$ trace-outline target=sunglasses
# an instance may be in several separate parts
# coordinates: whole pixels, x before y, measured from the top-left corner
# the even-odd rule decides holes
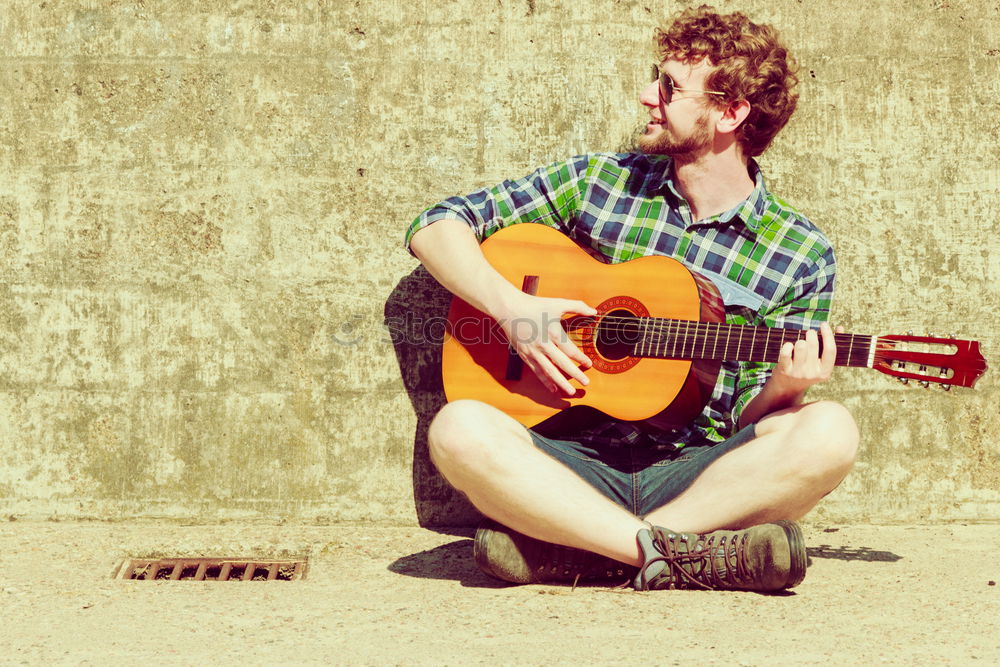
[[[723,92],[684,88],[676,86],[671,78],[664,72],[660,68],[658,64],[653,64],[651,68],[651,77],[650,81],[658,81],[660,98],[664,105],[670,105],[674,91],[687,92],[694,92],[714,95],[725,96]]]

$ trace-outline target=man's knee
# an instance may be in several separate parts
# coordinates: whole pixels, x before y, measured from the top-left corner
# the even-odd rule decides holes
[[[831,478],[838,482],[852,467],[856,459],[860,439],[856,423],[848,410],[841,404],[831,401],[820,401],[803,406],[780,425],[786,436],[783,449],[787,455],[786,462],[794,467],[799,473],[820,479]]]
[[[428,431],[428,444],[432,460],[439,466],[461,464],[467,465],[491,456],[492,448],[504,431],[510,429],[509,418],[488,404],[472,400],[457,400],[445,405],[433,419]]]
[[[856,422],[846,407],[839,403],[831,401],[821,401],[806,406],[804,418],[807,423],[807,429],[816,435],[817,440],[821,441],[831,456],[852,465],[856,457],[860,439],[858,428]]]

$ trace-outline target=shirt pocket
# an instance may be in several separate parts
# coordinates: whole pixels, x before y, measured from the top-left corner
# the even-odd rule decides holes
[[[756,324],[764,311],[767,303],[766,299],[749,288],[722,276],[711,272],[701,272],[704,276],[711,280],[718,289],[725,308],[727,322],[737,324]]]

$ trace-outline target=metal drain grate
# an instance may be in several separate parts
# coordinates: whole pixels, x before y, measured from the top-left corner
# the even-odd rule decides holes
[[[224,581],[290,581],[304,578],[307,570],[307,561],[203,558],[157,558],[155,559],[130,559],[123,562],[115,575],[115,579],[148,581],[157,580]]]

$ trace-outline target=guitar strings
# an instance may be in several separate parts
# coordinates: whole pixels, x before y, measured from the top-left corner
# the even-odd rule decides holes
[[[739,356],[761,357],[765,360],[776,353],[785,342],[795,342],[805,338],[807,330],[736,325],[723,322],[707,322],[645,316],[619,316],[607,314],[592,318],[581,317],[591,324],[570,329],[590,332],[581,342],[593,337],[593,331],[598,329],[608,333],[624,333],[635,339],[629,341],[637,355],[647,350],[664,356],[691,357],[700,344],[703,354],[708,345],[712,346],[714,355],[701,354],[702,358],[723,357],[739,352]],[[900,351],[892,344],[872,335],[834,332],[834,339],[837,350],[836,365],[868,366],[870,354],[872,364],[890,364]],[[721,342],[724,351],[722,355],[717,352]],[[668,345],[673,355],[666,354]],[[876,347],[871,355],[873,342]],[[764,331],[763,341],[759,338]],[[776,339],[775,332],[781,332]],[[715,335],[710,342],[708,337]]]
[[[748,336],[753,343],[764,332],[764,344],[771,345],[775,332],[779,332],[782,339],[790,336],[794,340],[805,338],[806,330],[759,327],[721,323],[677,320],[669,320],[657,322],[650,318],[648,325],[637,320],[626,320],[620,325],[607,325],[603,319],[600,323],[583,326],[569,327],[567,331],[599,330],[612,333],[625,333],[642,338],[654,336],[669,336],[675,339],[697,340],[714,333],[718,339],[725,335],[730,342],[737,338],[736,342],[742,344]],[[857,334],[835,333],[835,342],[852,344],[859,338],[863,339],[865,347],[871,344],[871,336]]]
[[[721,322],[706,322],[695,320],[684,320],[650,317],[636,317],[604,316],[596,319],[597,324],[591,324],[581,327],[574,327],[579,329],[586,328],[599,327],[606,330],[618,332],[632,330],[640,330],[644,333],[657,333],[664,332],[669,333],[670,327],[676,327],[678,335],[691,333],[698,335],[708,333],[713,329],[719,329],[726,328],[730,336],[735,329],[741,336],[750,333],[755,335],[761,331],[779,331],[785,334],[801,336],[805,334],[805,330],[782,328],[757,327],[750,325],[737,325]],[[835,333],[835,336],[842,338],[869,337],[858,334]],[[680,331],[683,326],[684,332]]]
[[[643,316],[618,316],[607,314],[602,316],[573,318],[588,321],[587,325],[569,327],[565,333],[577,344],[595,344],[596,331],[611,333],[625,333],[636,339],[628,342],[632,347],[632,356],[689,359],[704,359],[725,360],[733,356],[736,360],[774,362],[784,342],[796,342],[805,338],[807,330],[699,321]],[[833,332],[837,350],[835,364],[839,366],[888,367],[898,360],[900,351],[893,342],[871,335]],[[921,371],[933,368],[943,372],[937,377],[927,374],[904,373],[902,376],[941,382],[945,371],[955,371],[946,365],[922,364]],[[704,354],[710,344],[713,354]],[[702,354],[694,354],[700,343]],[[779,338],[772,340],[775,332],[780,332]],[[759,339],[761,331],[765,332],[763,341]],[[714,334],[715,339],[709,343],[708,337]],[[724,351],[719,353],[720,340]]]
[[[590,319],[591,324],[579,327],[571,327],[567,331],[593,331],[598,329],[605,332],[627,334],[635,340],[628,341],[636,352],[647,351],[667,355],[667,343],[671,345],[672,356],[691,357],[697,345],[701,345],[703,354],[708,345],[712,346],[714,354],[709,356],[719,356],[718,349],[720,340],[724,347],[723,358],[732,354],[769,357],[777,353],[783,343],[805,339],[805,330],[759,327],[724,323],[649,317],[627,317],[607,315]],[[873,337],[858,334],[834,333],[837,349],[837,362],[841,365],[851,365],[857,346],[857,339],[861,338],[861,351],[867,356]],[[714,333],[716,339],[710,343],[707,337]],[[589,333],[581,342],[593,337],[594,333]],[[765,334],[764,340],[759,340],[762,330]],[[780,332],[779,338],[774,338],[774,332]]]
[[[774,362],[782,344],[786,333],[793,334],[796,341],[804,338],[805,330],[760,327],[714,322],[645,317],[604,316],[596,318],[589,318],[590,324],[566,329],[567,336],[579,346],[595,343],[596,331],[627,332],[632,335],[641,334],[640,339],[631,343],[633,356],[685,359],[705,359],[724,360],[731,356],[743,361]],[[874,336],[834,332],[837,351],[835,363],[840,366],[891,366],[899,351],[894,345]],[[904,373],[904,377],[940,382],[947,377],[946,372],[955,370],[945,366],[927,364],[922,367],[922,371],[932,368],[941,371],[940,375]],[[761,343],[751,337],[752,345],[746,345],[745,335],[750,332],[755,338],[761,330],[783,332],[780,340],[770,340],[769,334]],[[713,355],[704,354],[708,344],[705,338],[714,330],[717,339],[711,344]],[[718,351],[718,342],[724,326],[727,338],[722,355]],[[738,355],[733,351],[733,330],[739,338],[735,348]],[[697,343],[701,343],[702,354],[695,355]],[[856,347],[860,347],[861,359],[855,360]],[[874,354],[868,359],[873,341],[875,345]],[[667,342],[673,343],[669,354],[667,350]],[[612,319],[619,324],[605,324]],[[676,327],[676,331],[671,334],[670,327]],[[860,346],[855,345],[861,339]]]
[[[806,330],[783,328],[758,327],[750,325],[737,325],[721,322],[705,322],[697,320],[685,320],[651,317],[625,317],[611,315],[595,318],[598,323],[577,328],[597,327],[616,332],[627,331],[630,327],[636,330],[641,329],[643,333],[669,333],[670,327],[677,327],[677,334],[686,335],[690,333],[694,335],[700,335],[708,333],[713,329],[719,329],[726,328],[730,336],[735,329],[742,337],[749,333],[755,335],[762,331],[779,331],[786,334],[802,337]],[[858,334],[835,333],[835,337],[842,339],[862,337],[870,340],[870,336]],[[608,326],[607,322],[617,322],[620,324]],[[680,331],[680,327],[684,327],[684,332]]]
[[[675,343],[668,352],[661,339],[642,346],[650,348],[650,354],[639,353],[639,343],[631,343],[633,354],[627,356],[639,356],[651,358],[704,359],[726,360],[730,356],[737,356],[731,353],[732,344],[720,354],[716,346],[713,346],[713,354],[694,354],[698,338],[690,336],[672,338]],[[761,344],[739,348],[739,358],[732,360],[774,363],[777,356],[781,349],[776,347],[779,341],[774,341],[768,346]],[[865,357],[855,360],[856,351],[853,345],[847,348],[838,346],[835,363],[841,366],[867,366],[870,341],[863,344],[861,351]],[[594,343],[594,335],[590,333],[578,334],[567,332],[567,337],[579,347]],[[889,363],[891,349],[876,348],[873,361],[884,364]],[[846,337],[856,337],[856,334],[840,334]],[[930,376],[919,376],[931,379],[937,379]]]

